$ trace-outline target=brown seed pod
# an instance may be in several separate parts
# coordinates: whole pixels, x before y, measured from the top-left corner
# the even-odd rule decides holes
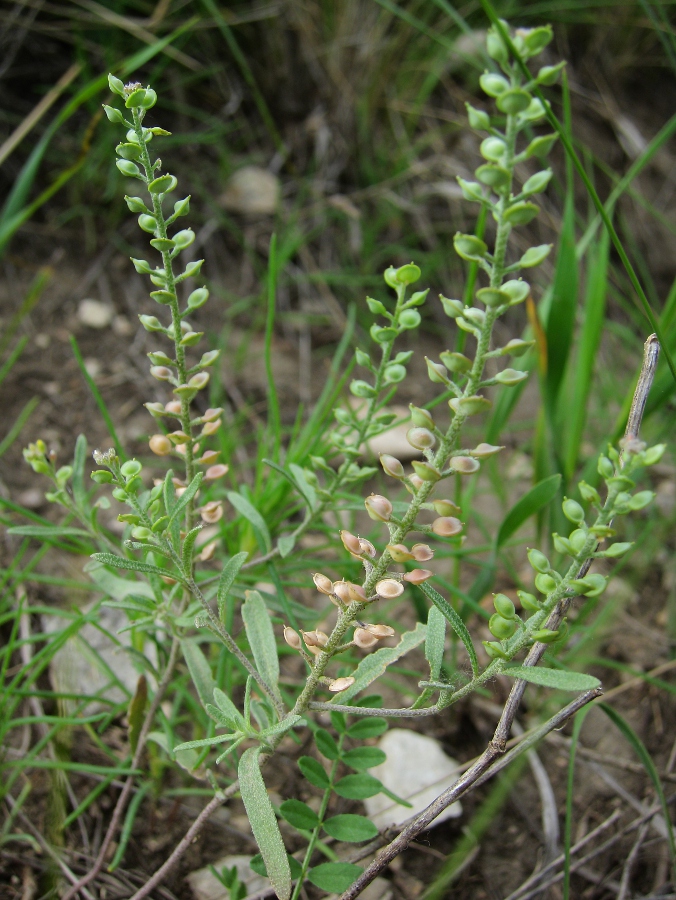
[[[376,554],[376,550],[373,544],[369,541],[365,539],[361,538],[359,539],[360,545],[360,554],[362,557],[367,556],[370,558],[375,558]]]
[[[414,569],[403,576],[406,582],[417,585],[422,583],[432,577],[434,573],[430,570],[426,569]]]
[[[386,578],[377,583],[376,587],[376,591],[379,596],[384,599],[393,599],[399,596],[403,593],[404,589],[403,585],[399,582],[390,578]]]
[[[284,638],[287,644],[296,650],[301,650],[301,640],[299,636],[295,630],[288,626],[284,626]]]
[[[220,501],[211,501],[204,506],[200,511],[200,515],[203,521],[209,524],[214,524],[222,518],[223,514],[223,503]]]
[[[414,558],[418,562],[423,562],[431,560],[434,556],[434,552],[427,544],[418,543],[412,546],[411,552]]]
[[[392,559],[396,562],[402,562],[414,560],[415,558],[412,552],[403,544],[388,544],[386,549],[387,549]]]
[[[342,677],[335,680],[329,686],[329,691],[336,693],[341,692],[345,690],[351,686],[355,681],[354,677],[350,676]]]
[[[350,582],[347,582],[349,597],[352,602],[362,603],[367,601],[366,594],[363,587]]]
[[[431,527],[433,532],[439,536],[444,537],[450,537],[459,534],[462,530],[462,523],[456,517],[441,517],[434,520]]]
[[[209,467],[205,473],[205,480],[215,480],[225,476],[229,470],[229,466],[225,464],[217,464]]]
[[[323,648],[328,643],[328,635],[322,631],[317,630],[307,632],[303,631],[302,633],[305,644],[309,647],[314,647]]]
[[[358,537],[345,530],[341,530],[340,534],[341,540],[345,548],[352,554],[359,557],[360,551],[360,545]]]
[[[391,502],[382,495],[372,494],[364,500],[367,513],[372,520],[377,521],[386,522],[390,520],[393,509]]]
[[[368,624],[364,627],[379,640],[388,637],[394,637],[395,631],[392,627],[382,624]]]
[[[401,479],[405,473],[402,463],[394,456],[387,454],[380,454],[380,462],[385,474],[397,479]]]
[[[356,646],[362,649],[369,649],[375,646],[378,642],[378,637],[370,632],[370,631],[360,627],[355,629],[353,640]]]
[[[326,595],[334,593],[333,584],[328,577],[320,573],[315,573],[313,576],[313,581],[318,591]]]
[[[347,582],[343,580],[333,583],[333,593],[344,603],[349,603],[351,599]]]
[[[169,438],[162,434],[154,434],[149,440],[149,446],[151,451],[156,455],[161,456],[165,456],[171,453],[173,446]]]

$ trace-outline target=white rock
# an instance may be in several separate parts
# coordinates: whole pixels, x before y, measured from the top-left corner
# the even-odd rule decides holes
[[[228,900],[229,892],[214,876],[208,867],[204,867],[189,874],[186,878],[196,900]],[[248,894],[253,894],[270,886],[269,880],[258,875],[251,870],[249,863],[252,857],[241,855],[225,856],[213,864],[214,868],[220,873],[225,866],[229,869],[236,865],[239,880],[246,886]]]
[[[412,804],[411,808],[397,804],[384,794],[379,794],[364,801],[367,813],[376,826],[381,829],[398,824],[422,812],[441,792],[454,783],[458,776],[458,763],[444,753],[439,743],[432,738],[418,734],[409,729],[389,729],[377,745],[387,754],[387,760],[379,766],[368,771],[377,778],[392,792]],[[462,812],[461,804],[456,801],[444,810],[431,824],[436,825],[447,819],[460,816]]]
[[[269,215],[275,212],[279,201],[280,191],[280,183],[278,178],[268,170],[255,166],[246,166],[235,172],[228,180],[225,191],[220,200],[222,206],[231,211],[248,215]]]
[[[87,298],[82,300],[79,304],[77,314],[79,321],[84,325],[96,329],[102,329],[109,326],[114,316],[115,312],[113,308],[108,304],[97,300]]]

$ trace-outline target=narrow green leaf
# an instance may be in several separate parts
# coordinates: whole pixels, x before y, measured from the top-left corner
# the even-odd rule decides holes
[[[319,819],[316,813],[305,803],[299,800],[293,799],[282,802],[280,808],[280,812],[284,819],[296,828],[302,830],[313,830],[319,823]]]
[[[224,715],[233,725],[232,730],[243,729],[245,721],[243,716],[230,698],[218,687],[214,687],[213,692],[213,698],[219,709]]]
[[[180,518],[187,508],[189,504],[198,491],[204,477],[204,473],[198,472],[183,492],[173,508],[170,515],[168,526],[169,528],[176,522],[180,522]]]
[[[186,536],[183,542],[182,553],[182,563],[184,571],[188,577],[191,573],[192,569],[193,549],[197,538],[202,529],[202,525],[200,524],[191,530]]]
[[[73,463],[73,472],[71,482],[74,499],[78,505],[84,506],[87,496],[87,492],[84,481],[85,465],[88,453],[87,442],[85,436],[81,434],[76,441]]]
[[[316,493],[312,485],[308,482],[305,471],[299,466],[293,463],[289,463],[289,468],[293,474],[294,480],[311,509],[314,511],[318,505]]]
[[[194,639],[181,639],[181,648],[194,684],[196,688],[201,702],[203,706],[210,702],[214,698],[215,682],[212,675],[211,667],[199,646]]]
[[[347,729],[347,735],[352,738],[362,740],[379,736],[388,730],[388,725],[387,720],[381,717],[370,716],[359,720]]]
[[[150,574],[158,575],[164,577],[169,575],[183,583],[183,577],[173,570],[163,569],[159,567],[137,560],[119,557],[110,553],[94,553],[90,558],[105,565],[128,570]]]
[[[402,634],[399,644],[392,648],[382,648],[363,658],[352,675],[356,681],[349,687],[335,696],[334,702],[342,705],[378,678],[384,674],[388,666],[419,645],[425,640],[427,626],[421,623],[417,623],[415,630]]]
[[[313,785],[321,789],[327,789],[330,785],[329,777],[320,763],[311,757],[304,756],[299,758],[298,765],[305,778]]]
[[[259,853],[252,857],[249,863],[250,868],[257,874],[267,878],[267,871],[261,854]],[[294,857],[287,853],[291,874],[292,881],[301,877],[302,871],[302,866]]]
[[[10,534],[27,537],[33,537],[45,541],[69,537],[78,537],[91,539],[91,536],[86,530],[75,527],[54,525],[54,526],[27,525],[12,527],[6,530]]]
[[[428,599],[431,600],[448,621],[453,629],[464,645],[468,653],[474,676],[478,676],[479,670],[478,661],[471,637],[463,621],[448,601],[431,586],[427,582],[418,586]]]
[[[588,691],[600,686],[601,682],[597,678],[586,674],[544,667],[508,666],[503,673],[514,678],[521,679],[537,685],[561,690],[578,691]]]
[[[342,761],[348,766],[356,770],[361,771],[380,765],[386,761],[386,753],[377,747],[365,746],[360,746],[352,749],[345,752],[342,757]]]
[[[532,487],[512,508],[502,522],[496,539],[496,545],[499,549],[528,519],[552,501],[558,492],[561,480],[561,475],[557,473],[542,480]]]
[[[244,751],[239,763],[238,772],[241,795],[252,830],[260,850],[271,883],[279,900],[289,900],[291,893],[291,874],[286,851],[272,805],[267,793],[260,769],[259,757],[260,747],[253,747]]]
[[[330,862],[321,864],[310,869],[307,876],[309,881],[322,890],[332,893],[342,893],[348,889],[363,871],[362,867],[353,864],[337,862]]]
[[[138,680],[136,691],[130,702],[128,709],[128,726],[129,740],[132,753],[136,752],[140,732],[143,725],[148,696],[147,683],[145,676],[141,675]]]
[[[295,546],[296,540],[295,536],[291,535],[286,535],[279,538],[277,544],[281,558],[286,558]]]
[[[444,653],[446,630],[446,618],[434,604],[429,610],[427,624],[427,634],[425,644],[425,655],[430,667],[430,676],[431,680],[439,680]]]
[[[340,841],[357,843],[373,839],[378,835],[378,829],[371,820],[363,816],[351,814],[341,814],[325,820],[322,826],[325,831],[330,836]]]
[[[228,734],[217,735],[209,738],[200,739],[182,743],[173,748],[173,752],[177,753],[181,751],[192,749],[200,747],[213,746],[225,742],[234,740],[239,736],[236,734]]]
[[[255,591],[247,591],[245,602],[242,607],[242,615],[248,640],[253,654],[257,670],[272,690],[278,695],[279,661],[275,639],[271,621],[266,605],[259,592]]]
[[[363,773],[347,775],[340,779],[334,784],[333,789],[338,795],[347,799],[363,799],[374,796],[382,791],[383,785],[378,779],[371,775]]]
[[[225,625],[225,606],[227,597],[234,583],[238,573],[248,556],[247,552],[240,552],[233,556],[224,566],[220,575],[217,593],[217,600],[219,617]]]
[[[263,517],[245,497],[238,493],[231,491],[227,493],[227,497],[232,506],[252,525],[258,541],[261,546],[261,550],[266,553],[270,551],[272,546],[269,531]]]
[[[153,781],[148,781],[139,788],[134,794],[130,802],[120,834],[119,842],[112,860],[107,868],[107,872],[113,872],[120,864],[126,852],[127,847],[138,812],[141,804],[146,795],[153,785]]]

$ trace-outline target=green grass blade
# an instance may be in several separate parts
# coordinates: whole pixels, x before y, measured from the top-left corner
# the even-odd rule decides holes
[[[33,397],[25,405],[7,434],[0,443],[0,456],[1,458],[14,442],[21,432],[24,426],[40,401],[40,397]]]

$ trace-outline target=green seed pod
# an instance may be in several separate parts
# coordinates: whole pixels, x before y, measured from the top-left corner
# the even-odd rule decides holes
[[[418,281],[421,276],[421,269],[416,265],[412,263],[405,265],[396,270],[396,279],[400,284],[409,285]]]
[[[385,473],[391,477],[399,479],[404,478],[405,471],[401,462],[396,458],[388,454],[380,454],[380,463]]]
[[[527,351],[529,349],[535,345],[535,341],[525,341],[518,339],[511,339],[505,346],[500,349],[499,355],[510,355],[517,358],[523,356]]]
[[[525,48],[529,56],[536,56],[550,43],[553,38],[553,33],[551,25],[547,25],[529,29],[522,29],[521,34]]]
[[[491,188],[498,189],[507,185],[511,179],[511,172],[506,168],[493,164],[486,164],[479,167],[475,170],[475,176],[479,182]]]
[[[112,473],[108,471],[104,470],[96,470],[91,473],[91,477],[94,482],[98,484],[108,484],[112,483],[114,479]]]
[[[168,174],[159,177],[150,182],[147,187],[149,192],[152,194],[165,194],[174,190],[177,185],[177,180],[175,176]]]
[[[547,595],[553,592],[557,588],[557,583],[551,575],[540,573],[535,577],[535,587],[542,594]]]
[[[120,79],[109,73],[108,78],[108,85],[111,92],[117,94],[118,96],[125,97],[124,84]]]
[[[358,348],[355,351],[355,360],[358,365],[366,368],[371,369],[371,363],[369,355],[365,352]]]
[[[518,590],[517,595],[523,608],[529,611],[535,612],[541,610],[541,604],[534,595],[522,590]]]
[[[465,105],[467,110],[469,126],[473,129],[487,131],[490,127],[490,115],[484,111],[471,106],[468,102]]]
[[[397,276],[397,268],[390,266],[384,271],[383,276],[386,284],[396,290],[400,285]]]
[[[145,102],[146,96],[146,92],[143,88],[138,88],[126,96],[125,105],[128,108],[142,108],[142,104]]]
[[[625,554],[633,545],[633,542],[618,542],[610,545],[607,549],[603,551],[603,556],[610,558],[618,558]]]
[[[188,228],[177,232],[173,237],[176,248],[183,250],[192,244],[195,239],[195,234],[192,229]]]
[[[396,328],[372,325],[369,332],[371,337],[376,343],[383,344],[391,343],[398,335],[398,332]]]
[[[421,319],[420,313],[414,309],[409,309],[401,311],[398,321],[402,329],[410,330],[416,328],[420,325]]]
[[[383,376],[385,384],[393,384],[402,382],[406,377],[407,372],[405,367],[395,363],[394,363],[387,366]]]
[[[473,307],[466,307],[463,312],[463,318],[478,327],[483,327],[485,320],[485,315],[484,311]]]
[[[150,292],[150,297],[154,299],[158,303],[162,305],[170,305],[175,298],[175,294],[173,292],[165,290],[159,290]]]
[[[558,135],[554,134],[550,134],[537,137],[531,141],[524,152],[527,157],[536,157],[540,159],[544,158],[550,153],[553,146],[558,139]]]
[[[594,536],[601,539],[605,539],[616,535],[616,531],[609,526],[600,525],[596,525],[589,528],[589,533]]]
[[[432,417],[428,410],[409,404],[409,408],[411,412],[411,420],[415,426],[426,429],[432,429],[435,427],[433,418]]]
[[[120,471],[123,477],[127,480],[139,474],[142,470],[142,466],[140,462],[134,459],[126,462],[122,465]]]
[[[534,548],[529,550],[527,554],[530,565],[536,572],[543,573],[547,573],[551,571],[551,566],[548,559],[542,552]]]
[[[495,60],[501,65],[505,65],[509,60],[509,52],[501,37],[494,28],[490,28],[486,36],[486,44],[488,55]]]
[[[536,204],[528,202],[521,201],[511,205],[504,213],[503,219],[513,226],[519,226],[527,224],[533,220],[538,214],[540,210]]]
[[[552,177],[552,169],[548,169],[536,173],[527,179],[523,186],[523,194],[534,194],[544,191]]]
[[[208,351],[203,354],[198,365],[202,368],[206,368],[214,365],[220,355],[220,349],[215,349],[217,350]]]
[[[576,554],[572,545],[568,539],[560,536],[557,532],[552,535],[554,547],[557,552],[566,554],[574,557]]]
[[[127,177],[140,177],[140,168],[134,163],[125,159],[118,159],[116,162],[116,166],[121,173]]]
[[[440,355],[440,359],[449,371],[461,373],[469,371],[472,367],[472,361],[461,353],[448,351],[443,351]]]
[[[353,380],[350,385],[350,392],[355,396],[364,399],[366,399],[374,397],[376,392],[373,387],[363,380]]]
[[[184,334],[179,342],[181,346],[193,346],[197,344],[200,340],[204,333],[200,332],[189,331]]]
[[[465,309],[464,305],[461,301],[447,298],[442,295],[438,295],[444,309],[445,314],[451,318],[457,319],[458,317],[462,316]]]
[[[152,526],[152,532],[156,534],[164,532],[169,522],[169,516],[163,515],[154,522]]]
[[[525,371],[516,370],[512,368],[506,368],[495,376],[495,381],[506,386],[513,386],[528,378],[529,373]]]
[[[528,268],[540,265],[549,254],[552,248],[552,244],[545,244],[529,248],[523,255],[519,262],[519,266],[523,268]]]
[[[144,231],[152,234],[156,232],[157,226],[157,221],[154,216],[146,214],[139,215],[138,221],[139,227]]]
[[[155,316],[139,315],[139,319],[144,329],[150,332],[155,332],[164,331],[164,328]]]
[[[415,472],[422,481],[434,483],[439,480],[441,476],[437,469],[429,463],[412,460],[412,466]]]
[[[574,579],[570,581],[570,585],[581,594],[591,597],[597,597],[604,591],[607,585],[607,580],[604,576],[597,573],[587,574],[583,579]]]
[[[508,660],[509,656],[503,650],[498,642],[488,641],[482,641],[482,643],[485,648],[487,655],[492,659],[499,659]]]
[[[517,88],[513,88],[500,94],[496,102],[498,109],[508,115],[516,115],[525,111],[530,105],[532,101],[532,97],[527,91]]]
[[[560,635],[560,631],[554,631],[547,629],[542,629],[532,633],[531,636],[535,642],[550,644],[558,640]]]
[[[128,142],[126,143],[120,143],[115,149],[118,156],[125,160],[134,161],[138,161],[142,154],[141,149],[137,143],[132,143]]]
[[[174,211],[173,215],[177,218],[182,216],[187,215],[190,209],[190,202],[191,196],[189,195],[181,200],[177,200],[174,204]]]
[[[516,614],[514,605],[510,598],[504,594],[500,593],[494,595],[493,601],[496,612],[505,619],[509,620],[514,619]]]
[[[473,202],[484,202],[484,192],[481,184],[477,182],[471,182],[457,176],[456,179],[460,187],[464,199]]]
[[[507,619],[496,613],[490,619],[488,625],[489,630],[494,636],[500,640],[505,640],[510,638],[515,633],[517,626],[514,620]]]
[[[447,499],[434,500],[432,505],[439,516],[444,518],[453,516],[461,511],[459,507],[452,501]]]
[[[187,305],[188,309],[193,310],[197,309],[205,304],[209,296],[209,292],[207,288],[203,287],[197,289],[190,294],[187,300]]]
[[[508,90],[510,86],[508,81],[504,76],[492,73],[486,72],[480,76],[479,83],[484,92],[489,96],[494,98],[499,96]]]
[[[539,69],[536,79],[539,84],[546,86],[550,86],[556,83],[557,80],[560,73],[566,65],[565,60],[555,65],[549,66],[551,65],[544,66]]]
[[[508,295],[510,299],[510,306],[514,306],[519,304],[525,300],[530,294],[530,285],[526,282],[520,279],[514,279],[504,283],[501,287],[500,290]]]
[[[420,291],[414,292],[405,304],[406,308],[420,306],[424,303],[427,296],[429,292],[429,289],[425,289],[424,291]]]
[[[152,108],[156,104],[157,100],[157,95],[155,91],[149,88],[144,91],[145,95],[140,104],[142,108],[146,110]]]
[[[385,315],[387,311],[386,308],[382,302],[367,296],[366,301],[369,311],[374,315]]]
[[[587,533],[585,529],[576,529],[570,534],[568,539],[576,555],[582,550],[587,539]]]
[[[568,520],[576,524],[584,523],[584,511],[581,505],[574,500],[565,498],[562,504],[562,511]]]
[[[646,466],[654,465],[660,461],[666,449],[666,444],[658,444],[645,450],[643,454],[643,464]]]
[[[505,292],[499,289],[487,287],[479,289],[476,293],[476,298],[490,308],[496,308],[510,303],[510,296]]]
[[[625,491],[633,489],[636,486],[633,480],[624,475],[617,475],[605,480],[608,486],[609,487],[618,488]]]
[[[483,157],[490,162],[499,162],[505,155],[507,151],[507,145],[502,139],[491,136],[482,141],[480,148],[480,152]]]
[[[162,351],[155,351],[147,354],[148,357],[153,366],[171,366],[175,365],[175,361],[170,358],[167,354]]]
[[[155,272],[147,261],[141,259],[137,259],[131,258],[131,260],[137,273],[147,275]]]
[[[210,379],[209,373],[205,372],[199,372],[191,377],[188,382],[188,385],[192,388],[199,390],[205,388],[208,383]]]
[[[163,253],[172,251],[175,247],[174,241],[172,239],[158,238],[154,238],[150,241],[150,245],[160,252]]]
[[[434,362],[425,357],[428,372],[428,376],[431,382],[447,385],[451,383],[446,369],[443,365]]]
[[[486,243],[482,240],[474,235],[458,233],[455,234],[453,241],[456,253],[463,259],[467,261],[477,261],[484,258],[488,250]]]
[[[436,439],[434,435],[428,428],[424,427],[415,426],[407,431],[406,437],[409,444],[416,449],[421,450],[432,448],[436,444]]]
[[[132,538],[141,541],[146,541],[150,539],[153,535],[152,531],[148,528],[143,526],[137,526],[132,529],[131,534]]]
[[[656,496],[654,492],[647,490],[643,491],[640,491],[631,497],[628,504],[630,509],[633,511],[641,510],[651,503]]]
[[[611,461],[605,456],[601,455],[599,458],[597,468],[598,473],[604,478],[611,478],[614,474],[614,467]]]
[[[112,497],[120,502],[125,502],[127,498],[127,491],[117,486],[112,492]]]
[[[460,398],[451,398],[448,402],[449,406],[454,413],[458,415],[468,416],[478,414],[487,410],[492,406],[491,401],[484,397],[477,395]]]
[[[141,213],[150,214],[150,211],[141,198],[135,197],[125,196],[124,199],[128,207],[131,212],[137,214]]]
[[[595,488],[584,481],[578,482],[578,488],[582,499],[586,502],[590,502],[597,506],[601,507],[601,499],[599,493]]]

